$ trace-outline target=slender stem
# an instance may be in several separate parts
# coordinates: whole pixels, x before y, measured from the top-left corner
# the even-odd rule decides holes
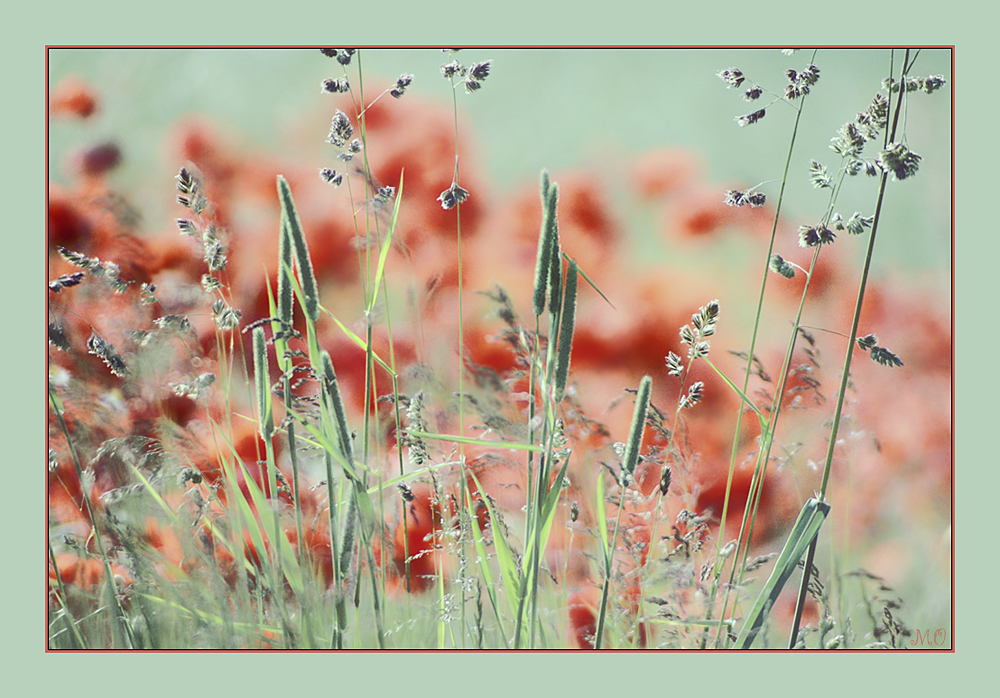
[[[747,359],[747,363],[742,390],[745,396],[748,389],[752,364],[759,332],[766,287],[770,272],[769,265],[774,248],[778,225],[798,130],[806,99],[803,95],[798,106],[781,179],[778,197],[772,222],[772,228],[764,264],[758,301]],[[742,405],[738,413],[732,448],[722,513],[720,518],[719,531],[723,533],[725,529],[742,425],[743,411]],[[718,575],[714,575],[707,612],[707,618],[711,618],[712,610],[718,589]],[[717,629],[717,638],[721,638],[724,617],[728,606],[729,592],[727,590]],[[739,561],[743,530],[742,525],[733,559],[733,575]],[[708,630],[706,627],[701,646],[704,650],[707,642]],[[716,545],[717,553],[721,546],[721,536]],[[817,51],[814,51],[810,60],[814,63]]]
[[[465,435],[464,403],[465,399],[464,383],[465,361],[464,332],[462,236],[461,225],[461,202],[455,203],[458,275],[457,282],[458,304],[458,366],[459,434]],[[459,126],[456,85],[452,76],[453,114],[455,149],[454,183],[456,187],[460,186],[459,136]],[[463,442],[458,442],[461,479],[459,511],[468,511],[468,480],[466,471],[465,448]],[[460,584],[461,603],[460,614],[460,624],[463,646],[465,641],[466,612],[464,587]],[[460,543],[462,550],[460,555],[463,565],[460,575],[464,577],[465,544],[465,536],[460,536]]]
[[[844,401],[850,377],[850,370],[864,296],[871,264],[876,236],[881,215],[888,174],[884,169],[880,181],[877,202],[854,312],[834,417],[831,430],[819,495],[819,500],[824,502],[832,468],[832,464]],[[790,639],[790,648],[794,647],[794,643],[800,626],[805,596],[811,572],[811,565],[819,537],[813,539],[808,551],[807,564],[803,572]],[[892,127],[887,137],[889,142],[895,142],[905,88],[903,84],[911,64],[909,60],[910,49],[907,49],[904,58]]]

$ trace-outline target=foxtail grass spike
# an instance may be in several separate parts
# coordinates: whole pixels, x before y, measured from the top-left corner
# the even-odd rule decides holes
[[[561,321],[555,377],[555,398],[557,403],[561,401],[564,395],[567,381],[574,327],[577,295],[577,274],[578,270],[576,262],[571,260],[567,273],[563,303],[561,314]]]
[[[262,328],[258,327],[253,330],[254,369],[260,425],[260,433],[263,439],[268,440],[273,436],[274,426],[270,396],[268,365],[266,353],[266,342]]]
[[[278,317],[286,327],[290,327],[293,319],[293,291],[290,276],[293,263],[293,245],[288,218],[283,206],[282,210],[279,249],[278,302],[277,308]]]
[[[558,184],[552,184],[549,193],[549,209],[551,213],[551,224],[552,232],[550,236],[549,276],[548,289],[549,312],[553,315],[558,312],[562,298],[563,264],[561,247],[558,235],[558,227],[556,217],[556,212],[558,200]]]
[[[323,375],[323,385],[333,413],[342,455],[348,465],[353,469],[353,449],[346,418],[346,414],[332,360],[328,352],[324,350],[321,353],[321,360]]]
[[[651,379],[648,375],[643,377],[638,390],[629,438],[623,457],[623,470],[630,475],[634,472],[638,459],[646,418],[646,414],[650,400],[651,384]]]
[[[306,316],[313,322],[317,321],[319,314],[319,303],[317,286],[308,249],[287,180],[280,174],[277,180],[283,215],[286,219],[288,232],[291,236],[302,288]]]
[[[557,195],[553,196],[552,191],[557,190],[557,186],[550,183],[548,172],[543,170],[541,176],[541,195],[543,211],[543,216],[540,234],[535,274],[533,304],[536,317],[541,315],[545,308],[547,288],[549,284],[549,274],[552,261],[553,239],[557,237],[556,208]]]

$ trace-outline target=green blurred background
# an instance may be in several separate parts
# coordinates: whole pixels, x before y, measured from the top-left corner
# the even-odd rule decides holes
[[[474,150],[464,155],[500,195],[535,179],[543,167],[556,171],[580,167],[593,169],[610,190],[609,201],[629,200],[622,190],[629,185],[618,164],[657,147],[690,148],[703,159],[703,176],[723,188],[739,183],[748,186],[780,177],[795,110],[779,103],[769,107],[767,117],[751,127],[739,129],[733,118],[752,111],[769,98],[750,104],[716,77],[718,70],[733,67],[777,93],[783,89],[786,68],[802,69],[810,62],[811,48],[788,56],[775,49],[489,49],[466,49],[458,55],[464,63],[493,58],[493,69],[482,90],[470,96],[458,90],[462,132],[472,137]],[[62,161],[69,148],[108,137],[123,149],[125,164],[113,173],[112,185],[139,209],[150,227],[162,231],[171,203],[163,189],[164,178],[175,175],[178,163],[167,161],[163,138],[177,118],[194,114],[210,117],[234,144],[273,151],[312,148],[317,166],[329,163],[329,148],[323,141],[332,109],[330,96],[319,93],[322,79],[341,75],[341,66],[312,49],[233,49],[49,49],[50,88],[67,75],[77,74],[97,90],[101,112],[88,121],[52,121],[49,134],[50,178],[66,182]],[[876,276],[891,268],[920,273],[944,293],[950,290],[951,224],[951,50],[922,49],[913,74],[941,74],[950,82],[939,94],[912,94],[905,127],[910,147],[924,157],[918,177],[893,185],[885,205],[892,228],[881,235],[874,270]],[[826,195],[811,188],[805,174],[810,158],[837,165],[828,143],[839,127],[867,106],[891,68],[889,49],[819,49],[815,59],[822,76],[806,103],[786,197],[785,216],[797,222],[810,222],[825,206]],[[440,65],[452,59],[438,49],[366,49],[361,55],[368,96],[383,91],[403,72],[415,75],[409,92],[451,108],[450,84],[440,76]],[[874,187],[861,180],[842,191],[838,210],[871,212]],[[652,224],[648,215],[619,208],[614,213],[627,224],[639,249]],[[776,184],[763,189],[775,201]],[[647,253],[642,257],[652,264],[662,260]]]

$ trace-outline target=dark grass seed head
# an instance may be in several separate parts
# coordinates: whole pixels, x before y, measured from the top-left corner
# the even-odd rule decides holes
[[[913,152],[903,143],[889,144],[882,152],[879,158],[879,162],[884,169],[889,170],[895,180],[903,180],[915,174],[918,170],[922,157]]]
[[[802,247],[814,247],[826,244],[831,244],[835,239],[835,234],[822,224],[817,226],[801,226],[799,232],[799,245]]]
[[[735,120],[741,128],[755,123],[765,116],[765,110],[763,109],[743,116],[735,117]]]
[[[121,378],[126,378],[131,374],[124,360],[117,352],[112,344],[92,331],[91,337],[87,341],[88,351],[102,360],[113,374]]]
[[[746,193],[738,190],[728,190],[724,199],[724,203],[728,206],[737,207],[744,205],[746,202]]]
[[[875,334],[869,334],[862,337],[858,337],[856,341],[859,347],[864,350],[868,350],[877,345],[877,338]]]
[[[65,328],[56,320],[48,323],[48,343],[60,350],[69,352],[71,348],[68,338],[65,333]]]
[[[343,175],[330,168],[321,168],[319,171],[320,178],[325,182],[334,186],[338,186],[342,183]]]
[[[870,350],[870,356],[873,361],[882,365],[892,367],[901,367],[904,365],[900,357],[884,347],[872,346]]]
[[[777,254],[772,254],[772,255],[769,261],[769,269],[772,271],[780,274],[786,278],[790,279],[794,277],[796,272],[793,266]]]
[[[677,376],[679,377],[683,372],[683,367],[681,357],[670,351],[665,359],[665,360],[669,375]]]
[[[75,286],[81,283],[85,275],[84,272],[73,272],[59,277],[48,284],[49,290],[56,293],[60,293],[63,289]]]
[[[441,66],[441,70],[442,74],[445,78],[450,79],[457,76],[461,77],[465,75],[467,71],[465,67],[456,59]]]
[[[659,491],[662,496],[666,496],[668,493],[672,479],[672,471],[669,465],[664,465],[662,469],[659,485]]]
[[[217,325],[220,329],[227,330],[238,328],[240,320],[242,316],[242,312],[229,306],[224,300],[218,299],[213,303],[212,307],[214,319]]]
[[[453,208],[457,205],[467,200],[469,196],[469,192],[460,186],[454,181],[450,187],[441,193],[437,199],[444,210],[449,210]]]
[[[348,78],[344,77],[345,78],[329,78],[322,81],[322,91],[326,93],[341,94],[346,93],[350,91],[350,86]]]
[[[825,165],[815,160],[810,161],[809,174],[810,180],[814,188],[832,188],[833,184],[832,179]]]
[[[177,189],[183,193],[188,194],[193,194],[197,189],[197,181],[191,173],[186,167],[182,167],[178,175],[175,176]]]
[[[397,99],[401,98],[412,82],[414,76],[410,74],[403,74],[398,78],[394,87],[390,91],[391,96]]]
[[[726,85],[727,88],[737,88],[742,84],[745,79],[743,74],[738,68],[731,68],[720,71],[717,75]]]
[[[469,69],[469,77],[478,81],[484,81],[488,76],[492,66],[492,60],[487,60],[473,64]]]

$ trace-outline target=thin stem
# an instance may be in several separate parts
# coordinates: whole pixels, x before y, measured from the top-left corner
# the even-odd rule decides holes
[[[749,349],[747,356],[747,365],[742,389],[745,396],[748,389],[751,371],[750,366],[753,360],[759,332],[766,287],[770,272],[769,266],[774,247],[779,220],[799,126],[806,99],[804,95],[798,105],[790,139],[774,214],[768,248],[764,262],[762,278]],[[729,503],[738,451],[744,410],[741,405],[737,418],[732,448],[722,513],[720,519],[719,530],[724,532],[728,514]],[[714,575],[707,612],[710,620],[715,598],[718,591],[718,575]],[[717,639],[722,637],[722,623],[728,604],[729,593],[727,589],[717,631]],[[735,571],[740,552],[738,548],[733,555],[733,573]],[[700,644],[704,650],[707,642],[708,631],[707,628]],[[739,549],[742,538],[742,525],[737,545]],[[814,51],[810,61],[814,63],[817,51]],[[716,543],[717,553],[722,539]]]
[[[834,417],[831,430],[819,495],[820,501],[825,501],[842,413],[843,405],[850,377],[850,370],[864,296],[873,255],[875,241],[883,205],[888,172],[883,170],[880,182],[877,202],[854,312]],[[818,536],[810,545],[799,593],[790,640],[790,648],[794,647],[800,624],[803,606],[811,571],[811,562],[814,557]],[[907,49],[904,58],[892,128],[887,137],[889,142],[895,142],[905,88],[903,83],[912,64],[909,59],[910,49]]]

